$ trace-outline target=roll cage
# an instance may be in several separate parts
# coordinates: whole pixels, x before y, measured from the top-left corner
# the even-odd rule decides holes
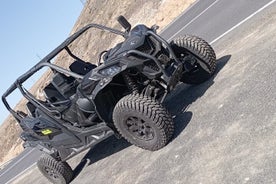
[[[69,55],[75,59],[81,60],[71,52],[68,46],[70,44],[86,31],[92,28],[96,28],[107,31],[125,37],[127,36],[127,33],[111,28],[102,25],[96,24],[88,24],[88,25],[84,27],[69,37],[55,49],[46,56],[39,62],[29,70],[18,78],[16,80],[7,90],[2,96],[2,100],[5,106],[15,118],[15,119],[19,121],[23,118],[20,112],[17,111],[17,112],[12,109],[7,101],[7,97],[16,89],[19,89],[23,96],[28,100],[34,103],[39,105],[43,108],[49,111],[46,107],[33,97],[33,95],[31,94],[24,88],[23,83],[34,74],[44,67],[48,67],[51,69],[56,71],[73,77],[79,80],[83,79],[83,76],[73,72],[65,69],[52,63],[51,62],[52,59],[59,54],[62,50],[66,50]]]
[[[16,89],[19,89],[23,96],[32,103],[40,107],[45,111],[54,114],[58,115],[60,113],[56,110],[48,108],[39,101],[29,92],[24,88],[23,83],[34,74],[44,67],[48,67],[53,70],[61,73],[75,78],[80,81],[85,77],[83,76],[63,68],[52,63],[51,62],[52,59],[59,54],[62,50],[66,50],[69,55],[76,60],[82,60],[71,52],[68,46],[75,40],[85,32],[91,28],[95,28],[110,32],[121,36],[128,39],[129,33],[129,28],[125,32],[97,24],[89,24],[84,27],[69,37],[62,43],[39,62],[29,70],[18,78],[7,90],[2,96],[2,100],[4,104],[17,121],[21,121],[25,116],[22,115],[21,111],[16,111],[12,109],[7,101],[7,97]],[[147,59],[153,60],[158,67],[159,71],[163,74],[163,78],[168,85],[168,90],[175,85],[175,81],[179,81],[176,79],[182,71],[182,67],[181,63],[177,58],[174,53],[169,43],[161,37],[155,33],[155,26],[151,29],[147,30],[145,34],[153,36],[157,40],[166,47],[169,52],[171,58],[175,60],[177,65],[174,72],[169,74],[162,66],[158,59],[149,54],[147,54],[137,50],[130,50],[125,53],[127,55],[138,55]]]

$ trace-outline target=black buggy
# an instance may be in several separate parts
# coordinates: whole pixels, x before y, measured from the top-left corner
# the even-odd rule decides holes
[[[147,150],[154,151],[164,147],[173,135],[174,127],[172,117],[162,104],[165,98],[175,87],[180,82],[191,84],[198,84],[207,80],[214,73],[216,65],[216,57],[214,51],[208,43],[200,38],[187,35],[174,40],[169,43],[156,34],[157,26],[149,28],[144,25],[138,25],[133,28],[124,17],[120,16],[117,21],[125,28],[124,32],[96,24],[89,24],[68,38],[59,46],[28,71],[17,79],[4,94],[2,99],[5,105],[21,126],[23,130],[21,137],[25,142],[24,147],[36,147],[45,152],[37,162],[38,168],[53,183],[69,183],[73,176],[72,168],[65,162],[73,156],[113,135],[119,138],[123,137],[132,144]],[[96,28],[120,35],[124,37],[124,41],[118,44],[113,48],[101,53],[98,60],[98,66],[84,61],[71,52],[69,45],[91,28]],[[22,85],[25,81],[45,66],[50,68],[53,73],[50,83],[44,87],[44,100],[38,99]],[[7,97],[17,88],[27,100],[28,113],[18,110],[13,110],[7,101]],[[67,70],[51,62],[61,51],[66,51],[74,60]]]

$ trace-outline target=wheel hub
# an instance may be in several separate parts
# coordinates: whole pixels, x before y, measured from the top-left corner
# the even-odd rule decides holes
[[[127,119],[125,123],[128,131],[130,134],[139,139],[148,141],[153,139],[154,137],[154,132],[151,126],[146,122],[142,119],[138,117],[134,117],[132,116]]]
[[[44,169],[49,176],[55,179],[59,178],[57,174],[56,174],[54,170],[49,167],[45,167],[45,169]]]

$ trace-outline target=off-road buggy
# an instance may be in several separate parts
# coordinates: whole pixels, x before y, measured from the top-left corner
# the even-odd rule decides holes
[[[122,31],[95,24],[90,24],[84,27],[68,38],[59,46],[28,71],[17,79],[4,94],[2,99],[5,105],[21,126],[23,130],[21,137],[25,142],[25,147],[36,147],[45,152],[37,162],[38,168],[53,183],[69,183],[73,176],[73,171],[66,161],[73,156],[113,135],[124,138],[132,144],[147,150],[154,151],[164,147],[172,137],[174,130],[174,123],[170,114],[162,104],[165,98],[175,87],[180,82],[191,84],[198,84],[207,80],[214,73],[216,65],[216,56],[210,45],[202,39],[195,36],[184,36],[174,40],[169,43],[160,36],[156,34],[157,26],[149,28],[144,25],[137,25],[132,29],[125,17],[121,16],[117,19],[126,31]],[[84,61],[71,52],[69,45],[91,28],[98,28],[124,37],[124,41],[118,44],[113,48],[101,53],[98,60],[98,66]],[[24,82],[43,67],[49,67],[53,73],[51,82],[43,88],[45,100],[38,99],[23,86]],[[6,99],[15,89],[19,89],[22,94],[27,100],[28,113],[12,109]],[[60,51],[65,51],[75,60],[67,70],[51,62]]]

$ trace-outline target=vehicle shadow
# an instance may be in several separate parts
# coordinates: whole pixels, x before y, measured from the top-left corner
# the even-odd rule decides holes
[[[193,85],[181,84],[165,99],[164,104],[167,108],[174,118],[175,128],[174,136],[173,139],[175,139],[185,128],[189,123],[191,119],[193,114],[192,112],[188,111],[188,107],[199,98],[204,95],[204,94],[208,89],[210,87],[214,84],[214,79],[220,71],[226,64],[230,59],[232,55],[226,55],[216,60],[218,61],[217,62],[217,67],[216,71],[212,77],[207,81],[199,85]]]
[[[192,112],[188,111],[187,110],[189,106],[205,93],[208,88],[214,84],[214,79],[221,69],[224,67],[231,57],[231,55],[227,55],[222,57],[217,60],[217,69],[215,73],[212,78],[205,82],[199,85],[194,86],[190,85],[181,84],[177,87],[175,91],[170,94],[165,100],[164,103],[165,107],[167,107],[169,111],[174,117],[175,129],[173,140],[174,139],[181,134],[181,133],[189,123],[192,117]],[[123,139],[117,139],[113,136],[100,143],[94,147],[90,149],[75,168],[74,171],[74,179],[80,174],[85,167],[103,159],[122,150],[132,145]]]
[[[110,137],[96,145],[96,146],[91,148],[85,155],[80,162],[75,168],[73,171],[74,173],[74,179],[80,174],[84,167],[88,166],[107,157],[120,151],[130,146],[132,144],[128,143],[125,139],[118,139],[114,136],[112,136]]]

